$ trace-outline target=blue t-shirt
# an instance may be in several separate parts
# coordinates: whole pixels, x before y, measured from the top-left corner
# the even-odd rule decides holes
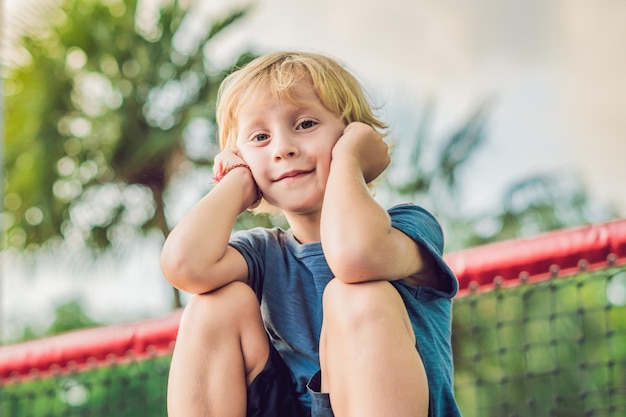
[[[234,233],[229,244],[243,254],[249,269],[249,283],[259,298],[265,326],[272,342],[293,374],[301,402],[310,408],[310,400],[306,387],[307,382],[319,369],[318,347],[322,322],[322,295],[325,287],[334,276],[325,259],[320,242],[301,244],[295,239],[291,230],[255,228]],[[451,340],[451,300],[458,290],[458,283],[454,274],[442,259],[443,237],[441,227],[433,216],[421,207],[409,203],[393,207],[388,211],[394,228],[398,229],[429,250],[438,264],[441,278],[446,283],[447,291],[439,291],[431,288],[410,286],[402,281],[391,282],[404,300],[416,337],[419,350],[428,378],[432,416],[460,416],[453,394],[453,370]]]

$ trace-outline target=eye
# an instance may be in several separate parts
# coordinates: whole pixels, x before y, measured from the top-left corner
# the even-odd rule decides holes
[[[267,134],[262,133],[260,134],[254,135],[251,140],[255,142],[260,142],[265,141],[269,139],[269,135]]]
[[[313,127],[318,123],[313,120],[308,119],[303,121],[297,126],[298,131],[299,130],[302,130],[309,129]]]

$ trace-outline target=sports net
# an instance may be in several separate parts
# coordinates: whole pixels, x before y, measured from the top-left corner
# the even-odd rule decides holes
[[[454,302],[453,343],[455,355],[455,388],[460,407],[465,417],[546,416],[600,416],[621,417],[626,415],[626,220],[604,225],[550,234],[540,238],[490,245],[449,255],[448,261],[459,277],[462,290]],[[87,416],[112,417],[165,416],[167,374],[180,311],[168,317],[140,323],[87,330],[0,348],[0,417]]]
[[[497,287],[490,291],[473,293],[454,301],[454,338],[456,395],[466,417],[539,416],[581,417],[586,416],[626,416],[626,267],[620,267],[591,272],[581,272],[564,278],[554,278],[541,282],[519,285],[513,288]]]

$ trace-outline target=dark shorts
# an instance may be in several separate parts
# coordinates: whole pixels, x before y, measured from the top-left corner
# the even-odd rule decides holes
[[[319,372],[312,378],[308,385],[308,389],[311,396],[312,406],[310,410],[298,401],[293,381],[289,370],[275,348],[270,342],[270,353],[268,361],[265,367],[253,381],[248,389],[247,417],[333,417],[329,396],[320,392],[321,377]]]
[[[308,391],[310,395],[312,404],[311,417],[334,417],[333,411],[332,411],[329,394],[321,392],[321,371],[318,371],[310,380],[307,386]]]

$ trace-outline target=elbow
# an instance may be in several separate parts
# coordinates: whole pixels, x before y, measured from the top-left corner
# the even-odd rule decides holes
[[[342,254],[337,254],[333,256],[327,256],[327,262],[335,278],[346,284],[353,284],[381,279],[377,274],[377,269],[372,265],[371,260],[366,257],[344,253]]]
[[[160,262],[161,271],[168,282],[174,287],[182,291],[194,294],[199,294],[207,291],[205,280],[195,270],[186,257],[167,252],[164,250],[161,255]]]
[[[182,264],[178,261],[170,257],[166,257],[162,253],[160,261],[160,267],[163,274],[167,281],[173,286],[180,289],[180,284],[185,274],[181,273],[182,268]]]
[[[186,270],[185,264],[182,259],[174,257],[169,254],[166,257],[162,252],[160,263],[161,271],[168,282],[174,287],[184,291],[186,287],[190,284],[189,274]]]
[[[384,251],[381,251],[381,239],[374,239],[367,235],[352,236],[352,239],[345,235],[331,234],[327,236],[322,235],[322,245],[324,254],[328,264],[335,278],[345,283],[351,284],[384,279],[386,278],[380,274],[384,271]]]

